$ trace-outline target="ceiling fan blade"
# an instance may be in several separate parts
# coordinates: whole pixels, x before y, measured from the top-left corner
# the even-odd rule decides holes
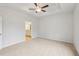
[[[45,8],[49,6],[47,5],[46,5],[40,8]]]
[[[35,6],[37,6],[37,3],[34,3]]]
[[[33,8],[29,8],[29,10],[36,10]]]
[[[45,10],[41,10],[41,11],[46,12]]]

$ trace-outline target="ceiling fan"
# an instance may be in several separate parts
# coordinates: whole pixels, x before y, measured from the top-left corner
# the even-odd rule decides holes
[[[41,12],[46,12],[45,8],[49,7],[47,6],[49,5],[42,6],[41,7],[39,3],[34,3],[35,7],[36,8],[29,8],[29,10],[35,10],[36,13],[40,12],[43,11]]]

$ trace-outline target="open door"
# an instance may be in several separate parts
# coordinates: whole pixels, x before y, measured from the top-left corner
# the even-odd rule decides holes
[[[2,17],[0,15],[0,50],[2,47]]]
[[[25,38],[28,42],[29,41],[32,39],[32,35],[31,30],[32,32],[32,26],[31,22],[26,21],[25,25],[25,29],[26,33],[25,34]]]

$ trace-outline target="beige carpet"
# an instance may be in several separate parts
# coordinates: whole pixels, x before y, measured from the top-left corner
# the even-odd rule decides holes
[[[28,45],[27,42],[23,42],[9,47],[5,48],[0,51],[0,55],[5,56],[74,56],[75,55],[75,51],[72,46],[71,44],[68,44],[56,41],[44,39],[39,38],[35,38],[37,39],[33,39]]]

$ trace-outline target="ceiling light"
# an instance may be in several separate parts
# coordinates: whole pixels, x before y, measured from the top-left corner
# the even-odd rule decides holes
[[[41,8],[38,6],[37,8],[36,6],[36,11],[39,12],[41,12]]]

